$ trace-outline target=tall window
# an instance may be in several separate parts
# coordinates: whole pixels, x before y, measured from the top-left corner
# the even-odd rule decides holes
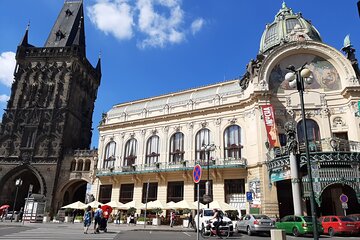
[[[180,132],[176,132],[178,133],[173,134],[170,140],[170,158],[169,162],[172,163],[178,163],[183,160],[184,160],[184,134]]]
[[[209,154],[206,154],[205,150],[202,150],[201,147],[205,145],[209,145],[210,143],[210,130],[205,128],[203,129],[201,129],[196,135],[196,140],[195,155],[196,153],[195,159],[198,160],[208,160],[210,154],[209,150],[207,153]]]
[[[111,201],[112,185],[100,185],[99,198],[99,202],[106,203]]]
[[[157,197],[158,183],[149,183],[149,187],[148,192],[147,202],[152,201],[158,200],[157,199]],[[147,184],[148,183],[143,183],[142,201],[142,203],[144,203],[146,202]]]
[[[235,125],[230,125],[232,126],[227,127],[224,132],[224,154],[225,158],[231,158],[240,159],[241,157],[241,147],[242,149],[241,140],[241,129],[239,126]]]
[[[108,143],[105,148],[104,165],[103,167],[105,168],[109,168],[114,167],[115,161],[115,155],[116,143],[113,141],[112,141]]]
[[[157,162],[158,162],[160,154],[159,153],[159,137],[155,135],[151,137],[150,137],[147,142],[146,160],[146,164],[153,164]]]
[[[182,200],[183,200],[184,192],[184,182],[182,181],[179,181],[175,182],[168,182],[167,193],[167,202],[174,201],[174,202],[178,202]]]
[[[120,194],[119,201],[122,203],[127,203],[133,200],[134,186],[134,184],[121,184],[120,190]]]
[[[125,153],[123,166],[132,166],[133,163],[134,165],[137,157],[136,153],[137,151],[137,140],[133,138],[129,140],[128,140],[125,146]]]
[[[307,131],[308,142],[310,151],[319,151],[321,147],[320,142],[320,133],[318,124],[313,120],[311,119],[306,119]],[[300,147],[300,151],[302,151],[302,146],[304,146],[305,142],[304,137],[303,124],[302,120],[298,122],[297,127],[298,139]]]

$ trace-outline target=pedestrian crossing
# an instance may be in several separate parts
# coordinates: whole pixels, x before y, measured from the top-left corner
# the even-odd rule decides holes
[[[101,240],[113,240],[118,233],[119,232],[111,232],[95,234],[92,233],[92,229],[89,229],[88,234],[83,234],[83,229],[80,225],[79,228],[56,227],[42,228],[34,228],[21,230],[15,233],[13,232],[8,234],[2,235],[0,232],[0,240],[4,239],[9,240],[67,240],[88,240],[92,239]]]

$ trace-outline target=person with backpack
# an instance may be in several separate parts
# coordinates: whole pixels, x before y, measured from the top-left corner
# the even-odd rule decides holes
[[[84,223],[84,234],[87,234],[89,226],[91,225],[92,217],[92,215],[91,206],[88,206],[85,212],[83,217]]]
[[[99,233],[99,225],[101,224],[101,220],[103,216],[103,210],[101,209],[101,205],[98,205],[98,207],[95,211],[94,216],[94,234]]]

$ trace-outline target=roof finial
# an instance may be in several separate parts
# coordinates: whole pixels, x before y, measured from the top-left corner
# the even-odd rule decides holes
[[[101,58],[102,51],[100,50],[99,52],[98,59],[102,59]]]
[[[28,31],[30,27],[30,21],[29,19],[26,29],[26,31]]]
[[[283,9],[287,8],[285,1],[282,2],[282,7]]]
[[[345,48],[352,47],[350,39],[350,35],[348,33],[344,39],[343,48]]]

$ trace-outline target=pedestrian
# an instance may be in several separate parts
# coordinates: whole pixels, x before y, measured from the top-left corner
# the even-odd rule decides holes
[[[120,224],[121,215],[121,211],[119,210],[117,210],[117,212],[115,216],[115,224]]]
[[[170,227],[173,227],[175,219],[175,213],[173,210],[170,214]]]
[[[192,213],[190,213],[189,217],[188,221],[189,220],[188,224],[188,228],[190,228],[190,224],[193,229],[194,227],[193,218]]]
[[[103,212],[101,208],[101,205],[98,205],[98,207],[95,211],[94,216],[94,234],[99,233],[99,227],[101,223],[101,220],[103,216]]]
[[[88,206],[85,212],[83,217],[84,225],[84,234],[87,234],[89,227],[91,224],[92,219],[92,215],[91,206]]]
[[[77,215],[78,210],[76,209],[74,209],[72,213],[73,219],[72,217],[72,222],[73,224]]]
[[[19,221],[22,222],[23,215],[24,211],[22,206],[19,212]]]

